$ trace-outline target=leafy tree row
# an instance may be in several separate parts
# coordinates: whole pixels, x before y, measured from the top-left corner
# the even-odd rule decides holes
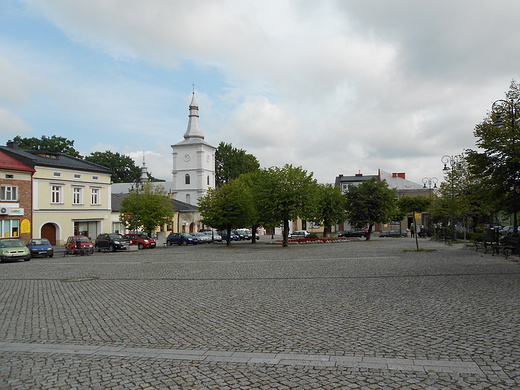
[[[100,165],[112,169],[112,174],[111,178],[113,183],[128,183],[135,182],[141,177],[141,168],[136,165],[133,159],[129,156],[107,150],[104,152],[94,152],[83,158],[86,160]],[[74,141],[63,137],[54,135],[50,137],[44,136],[40,138],[30,137],[32,138],[23,138],[17,135],[12,141],[16,142],[21,149],[64,153],[73,157],[82,159],[83,157],[74,147]],[[148,172],[149,181],[161,181],[154,177]]]

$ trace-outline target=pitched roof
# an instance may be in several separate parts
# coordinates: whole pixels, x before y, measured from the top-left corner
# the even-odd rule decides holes
[[[49,152],[21,149],[3,146],[0,146],[0,150],[8,155],[32,168],[38,166],[42,166],[65,169],[86,171],[102,173],[111,175],[112,169],[79,158],[73,157],[64,153],[54,152]]]
[[[198,207],[193,205],[174,199],[170,199],[171,203],[172,203],[175,210],[180,213],[194,212],[198,212]],[[112,212],[119,212],[121,208],[121,203],[123,199],[127,197],[130,193],[112,193]]]
[[[0,152],[0,169],[11,170],[16,171],[35,172],[34,168],[31,167],[1,151]]]

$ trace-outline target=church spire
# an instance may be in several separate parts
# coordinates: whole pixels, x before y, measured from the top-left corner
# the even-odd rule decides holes
[[[192,100],[189,107],[190,114],[189,115],[189,121],[186,133],[184,135],[184,139],[197,138],[204,139],[204,136],[200,128],[198,110],[198,106],[195,99],[195,93],[193,92]]]
[[[141,184],[145,183],[149,181],[148,176],[147,168],[145,164],[145,156],[143,151],[143,161],[141,169],[141,173],[140,182]]]

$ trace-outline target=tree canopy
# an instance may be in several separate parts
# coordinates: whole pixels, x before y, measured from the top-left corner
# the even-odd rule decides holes
[[[298,218],[307,219],[312,217],[313,207],[313,197],[317,184],[313,176],[313,172],[309,173],[300,167],[293,167],[292,165],[286,164],[283,168],[273,167],[263,170],[261,175],[259,175],[259,185],[255,195],[262,199],[258,212],[262,221],[270,222],[277,225],[283,222],[283,247],[288,246],[289,220],[293,220]]]
[[[142,189],[132,191],[121,201],[120,219],[126,226],[130,230],[140,229],[151,234],[156,228],[164,224],[171,223],[175,212],[172,203],[168,197],[166,189],[161,185],[156,185],[148,182],[143,185]]]
[[[67,154],[73,157],[82,158],[80,154],[74,147],[74,140],[69,140],[64,137],[54,135],[50,137],[44,135],[39,139],[34,137],[28,138],[23,138],[18,135],[13,138],[12,141],[16,142],[21,149],[22,149],[51,152],[58,152]]]
[[[199,199],[199,210],[202,216],[201,221],[205,224],[214,228],[227,231],[227,245],[230,246],[231,229],[250,226],[253,220],[255,211],[253,204],[253,198],[249,187],[242,181],[235,179],[216,188],[208,190],[206,194]]]
[[[215,153],[215,178],[216,186],[218,187],[237,178],[242,174],[259,170],[260,165],[256,157],[250,154],[247,154],[245,150],[236,148],[229,144],[221,142],[218,147]]]
[[[134,160],[129,156],[107,150],[104,152],[94,152],[84,158],[86,160],[112,169],[112,183],[130,183],[135,182],[141,177],[141,168],[136,165]]]
[[[518,172],[520,168],[520,142],[518,134],[520,130],[517,116],[520,109],[520,85],[513,80],[504,100],[498,101],[494,108],[482,122],[476,125],[474,134],[477,139],[476,144],[479,150],[466,149],[470,171],[480,182],[481,192],[485,193],[485,198],[492,203],[492,207],[507,211],[509,213],[513,213],[513,198],[518,195]],[[499,115],[502,122],[502,126],[493,126]]]
[[[361,227],[368,226],[369,232],[366,239],[369,241],[373,225],[380,222],[389,223],[396,214],[395,210],[397,197],[395,189],[390,189],[386,181],[378,181],[375,177],[356,186],[350,186],[348,192],[345,194],[347,218],[353,226]]]
[[[327,236],[328,232],[330,232],[333,225],[340,224],[347,220],[345,208],[345,197],[340,187],[335,187],[330,184],[318,184],[315,191],[313,214],[311,221],[318,225],[323,225],[323,236]]]

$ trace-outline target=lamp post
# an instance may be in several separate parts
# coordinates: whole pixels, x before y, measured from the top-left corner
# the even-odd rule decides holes
[[[456,239],[455,218],[455,199],[454,192],[455,194],[454,183],[455,178],[454,173],[456,169],[459,170],[460,162],[460,156],[452,156],[446,155],[441,158],[441,161],[444,165],[443,172],[448,173],[451,169],[451,181],[452,197],[451,201],[452,214],[451,218],[452,236],[453,241],[457,240]],[[452,167],[450,168],[448,167],[448,163]]]
[[[424,177],[422,180],[424,189],[428,188],[429,190],[430,204],[430,211],[429,213],[427,226],[429,227],[429,234],[431,234],[431,227],[428,225],[431,225],[432,203],[432,200],[433,196],[432,195],[432,188],[436,190],[437,186],[438,179],[435,177],[427,178],[429,177]]]
[[[492,105],[492,111],[495,115],[495,120],[493,124],[496,127],[506,127],[502,119],[502,115],[505,113],[509,116],[511,128],[512,150],[512,197],[511,197],[513,216],[513,234],[518,236],[518,226],[517,213],[518,209],[517,198],[517,190],[518,174],[516,166],[517,153],[516,146],[515,122],[520,111],[520,99],[507,99],[509,100],[502,99],[496,100]]]
[[[135,221],[134,228],[135,228],[134,232],[136,236],[136,243],[138,242],[137,237],[138,233],[139,219],[139,189],[143,189],[143,187],[140,181],[140,179],[138,179],[132,184],[131,189],[136,192],[136,208]]]

